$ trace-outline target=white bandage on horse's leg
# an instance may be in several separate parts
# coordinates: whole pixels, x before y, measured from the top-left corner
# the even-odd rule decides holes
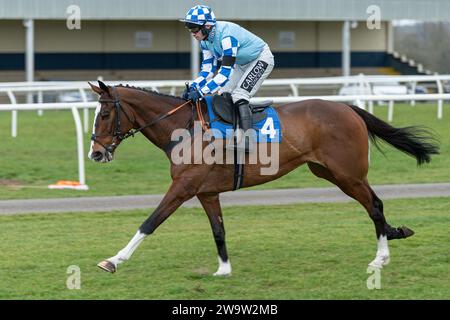
[[[218,259],[219,263],[219,267],[217,271],[217,272],[214,273],[214,276],[222,276],[231,275],[232,268],[230,263],[229,260],[225,261],[222,260],[219,255]]]
[[[108,259],[107,260],[111,262],[116,266],[121,263],[129,259],[133,253],[137,248],[142,241],[144,240],[147,235],[138,231],[137,232],[127,245],[126,247],[119,251],[117,255]]]
[[[377,245],[378,245],[376,256],[376,258],[368,265],[378,268],[382,268],[383,266],[388,264],[390,260],[389,255],[389,250],[387,236],[385,235],[379,237]]]

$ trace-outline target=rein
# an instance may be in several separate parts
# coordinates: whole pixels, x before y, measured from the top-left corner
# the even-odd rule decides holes
[[[205,121],[203,115],[201,108],[201,104],[199,100],[196,101],[196,106],[198,118],[200,120],[203,131],[205,131],[205,133],[208,129]]]
[[[130,137],[134,137],[134,135],[166,118],[170,116],[176,112],[183,107],[189,104],[194,107],[191,99],[182,104],[174,108],[150,122],[142,126],[137,129],[133,129],[126,133],[122,133],[120,129],[121,128],[120,113],[122,111],[130,123],[134,122],[125,111],[121,105],[120,100],[115,87],[112,87],[114,94],[114,99],[99,99],[98,102],[103,103],[113,103],[116,111],[115,126],[113,135],[95,135],[95,132],[91,136],[91,140],[99,144],[103,147],[109,152],[112,153],[118,145],[118,141],[122,141]],[[196,104],[197,113],[198,117],[201,122],[202,128],[205,132],[207,129],[206,122],[201,111],[201,105],[200,101],[197,101]],[[113,143],[106,146],[100,142],[97,138],[106,136],[113,136]]]
[[[121,134],[121,135],[117,137],[121,140],[123,140],[135,135],[135,134],[140,132],[144,129],[151,126],[164,119],[170,116],[177,111],[189,103],[191,103],[191,101],[189,100],[166,113],[160,116],[149,123],[144,125],[137,129],[133,129],[125,134]]]

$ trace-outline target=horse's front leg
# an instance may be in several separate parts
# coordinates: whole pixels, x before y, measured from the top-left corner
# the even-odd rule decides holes
[[[197,196],[206,212],[208,216],[217,248],[218,252],[218,256],[219,266],[217,272],[214,273],[214,276],[226,276],[231,275],[231,265],[229,261],[225,241],[225,232],[222,215],[220,203],[218,194],[198,194]]]
[[[133,253],[144,239],[147,236],[154,232],[155,229],[164,221],[183,203],[191,198],[195,195],[195,189],[186,182],[178,180],[177,182],[173,182],[160,204],[147,220],[142,224],[137,232],[128,244],[114,256],[107,259],[99,263],[98,266],[102,269],[109,272],[114,273],[117,269],[118,264],[122,263],[129,259]]]

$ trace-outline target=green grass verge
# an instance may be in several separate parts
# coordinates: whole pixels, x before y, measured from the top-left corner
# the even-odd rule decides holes
[[[385,210],[388,221],[394,226],[405,224],[417,232],[411,239],[390,241],[391,264],[381,270],[381,290],[367,290],[367,264],[375,257],[376,243],[373,224],[361,207],[356,203],[322,204],[305,204],[290,206],[233,207],[224,209],[228,248],[234,274],[228,278],[216,278],[211,275],[217,268],[216,250],[206,215],[199,209],[180,209],[152,235],[144,241],[129,261],[119,267],[118,272],[112,275],[98,269],[96,263],[114,254],[126,244],[149,213],[142,211],[119,212],[113,213],[28,215],[0,217],[1,250],[0,279],[0,299],[450,299],[449,254],[450,197],[430,199],[412,199],[385,201]],[[81,271],[81,290],[70,290],[66,288],[67,267],[77,265]]]
[[[108,164],[97,164],[86,159],[86,177],[90,190],[86,192],[66,190],[47,190],[46,186],[59,180],[78,180],[75,130],[71,113],[63,111],[47,111],[42,118],[34,112],[19,112],[18,138],[10,138],[10,114],[5,112],[1,113],[0,122],[0,131],[2,135],[0,142],[0,199],[42,198],[111,195],[164,193],[170,184],[169,163],[165,155],[140,135],[122,144],[116,152],[116,160]],[[447,103],[444,109],[444,119],[436,120],[436,104],[420,104],[414,107],[399,104],[395,106],[394,126],[425,125],[434,130],[442,142],[441,148],[442,154],[433,158],[431,163],[420,167],[416,166],[415,160],[398,151],[386,146],[384,155],[374,148],[371,153],[371,167],[369,173],[369,179],[372,184],[417,183],[428,182],[450,182],[450,143],[450,127],[448,123],[450,109]],[[331,186],[328,182],[317,178],[311,174],[306,166],[303,166],[280,179],[254,188],[259,189],[313,187]],[[387,107],[375,107],[375,114],[386,120]],[[89,134],[85,134],[85,153],[87,154],[90,142]]]

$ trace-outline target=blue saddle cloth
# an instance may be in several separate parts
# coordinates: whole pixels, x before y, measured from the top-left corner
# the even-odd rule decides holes
[[[281,129],[279,118],[277,113],[275,109],[271,106],[265,109],[266,113],[266,117],[263,119],[253,124],[253,128],[254,128],[257,134],[257,142],[274,143],[281,143],[282,134]],[[208,113],[210,120],[210,124],[214,137],[220,139],[231,138],[233,133],[233,125],[225,123],[218,120],[215,115],[212,108],[212,96],[207,96],[203,99],[205,99],[207,106]]]

